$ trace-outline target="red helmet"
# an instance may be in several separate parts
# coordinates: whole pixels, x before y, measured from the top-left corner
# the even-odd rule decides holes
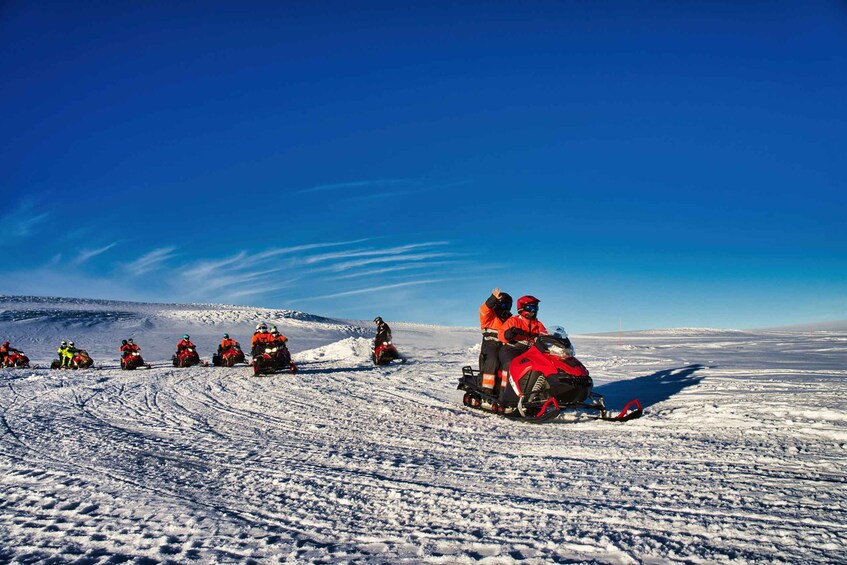
[[[528,305],[533,304],[537,305],[540,301],[540,300],[531,295],[527,295],[519,298],[517,302],[517,311],[519,312],[523,310]]]

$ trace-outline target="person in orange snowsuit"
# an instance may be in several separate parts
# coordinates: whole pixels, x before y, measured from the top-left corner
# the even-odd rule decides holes
[[[133,343],[132,339],[127,340],[123,340],[121,345],[119,349],[122,358],[124,358],[135,352],[140,352],[140,347]]]
[[[176,344],[177,354],[178,354],[185,349],[190,348],[195,348],[195,346],[190,340],[190,336],[186,333],[181,340]]]
[[[231,339],[228,333],[224,333],[222,340],[219,345],[218,350],[218,355],[220,355],[228,349],[234,347],[241,347],[236,340]]]
[[[499,353],[502,345],[499,336],[503,323],[511,317],[512,298],[509,294],[501,292],[499,288],[494,288],[491,294],[479,309],[480,328],[482,333],[482,342],[479,360],[479,368],[482,375],[482,388],[489,393],[493,393],[494,391],[500,365],[499,360]]]
[[[10,346],[10,342],[6,341],[0,346],[0,364],[2,364],[7,356],[11,353],[21,353],[20,351]]]
[[[274,343],[275,339],[270,332],[266,324],[262,323],[257,326],[251,341],[251,353],[254,357],[263,353],[265,344],[270,343]]]
[[[286,342],[287,344],[288,338],[283,335],[277,330],[275,326],[271,330],[271,334],[273,338],[275,343],[280,347],[287,347]]]
[[[517,305],[518,315],[513,316],[504,322],[500,330],[499,337],[503,345],[499,353],[501,383],[500,401],[502,405],[507,398],[508,389],[509,367],[513,359],[525,352],[532,346],[536,338],[540,335],[547,335],[548,331],[537,318],[539,300],[533,296],[527,295],[518,299]]]

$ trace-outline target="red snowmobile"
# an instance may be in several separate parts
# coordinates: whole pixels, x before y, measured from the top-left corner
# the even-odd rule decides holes
[[[592,391],[593,382],[586,367],[575,357],[572,345],[565,331],[557,328],[556,334],[539,336],[529,350],[514,359],[509,368],[507,399],[502,406],[499,399],[481,387],[482,375],[469,366],[463,367],[463,374],[457,389],[466,391],[462,401],[465,406],[489,411],[513,418],[539,423],[555,419],[563,409],[585,409],[596,413],[595,419],[624,422],[642,416],[642,407],[637,399],[630,401],[618,415],[612,415],[605,406],[602,395]]]
[[[200,358],[194,347],[186,347],[173,355],[172,360],[173,366],[182,368],[189,367],[200,364],[201,362]]]
[[[398,360],[401,362],[405,362],[405,358],[401,356],[396,348],[391,341],[385,341],[375,346],[373,354],[373,360],[375,365],[387,365],[394,360]]]
[[[91,367],[95,364],[93,360],[85,350],[79,349],[73,358],[72,363],[73,367],[79,369],[86,369]]]
[[[29,367],[29,359],[22,351],[11,351],[4,357],[2,366],[14,368],[25,368]]]
[[[246,362],[245,355],[239,346],[235,345],[227,348],[219,355],[213,355],[212,360],[214,366],[232,367],[237,364]]]
[[[69,364],[64,366],[63,366],[61,358],[60,360],[53,360],[51,364],[51,369],[69,369],[73,370],[90,368],[94,365],[94,361],[89,355],[86,350],[78,349],[80,350],[76,350]]]
[[[278,371],[288,370],[291,374],[295,374],[297,370],[296,364],[291,361],[290,353],[285,344],[269,343],[264,343],[262,349],[254,352],[252,364],[253,364],[254,375],[265,374],[272,374]]]
[[[133,370],[137,369],[141,367],[148,367],[145,363],[139,352],[135,351],[132,351],[123,356],[120,361],[122,371],[123,370]]]

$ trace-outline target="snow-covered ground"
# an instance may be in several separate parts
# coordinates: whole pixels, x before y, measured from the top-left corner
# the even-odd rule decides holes
[[[456,384],[463,365],[476,364],[479,338],[475,329],[392,323],[396,345],[411,359],[404,365],[374,369],[369,359],[372,326],[281,311],[202,305],[186,306],[0,297],[0,337],[27,351],[35,364],[47,365],[60,339],[72,339],[105,368],[80,372],[0,369],[0,561],[156,562],[282,561],[297,562],[459,563],[563,562],[650,563],[845,562],[847,536],[847,331],[749,332],[688,329],[572,337],[579,358],[588,366],[609,407],[620,407],[633,396],[645,405],[645,417],[625,424],[592,421],[571,413],[542,426],[519,423],[463,408]],[[246,343],[256,321],[265,319],[289,336],[300,374],[255,378],[247,367],[173,369],[167,362],[178,338],[188,331],[206,360],[224,330]],[[134,336],[153,370],[128,372],[116,370],[119,339]]]

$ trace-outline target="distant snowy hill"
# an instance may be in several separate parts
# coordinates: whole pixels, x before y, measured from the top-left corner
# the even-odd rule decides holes
[[[833,320],[835,321],[819,322],[776,327],[762,328],[752,331],[775,331],[798,332],[829,331],[833,331],[840,332],[847,331],[847,320]]]
[[[44,364],[60,339],[72,339],[91,351],[103,370],[0,369],[0,562],[155,563],[159,562],[422,563],[843,563],[847,541],[847,331],[795,332],[675,329],[570,337],[611,409],[637,396],[645,407],[645,417],[623,424],[596,421],[572,412],[537,426],[464,408],[456,385],[463,366],[478,363],[479,330],[393,322],[394,342],[409,362],[375,369],[370,360],[373,324],[311,316],[305,313],[216,305],[178,305],[0,296],[0,334]],[[206,359],[224,331],[246,343],[257,321],[274,322],[289,339],[300,373],[255,378],[248,367],[175,369],[166,362],[181,334],[189,332]],[[155,367],[138,371],[115,370],[119,339],[134,336]]]

